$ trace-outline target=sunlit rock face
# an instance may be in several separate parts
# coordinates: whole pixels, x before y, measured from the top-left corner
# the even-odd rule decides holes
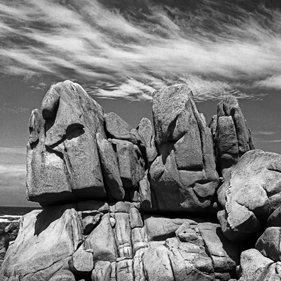
[[[192,93],[186,85],[176,85],[164,89],[156,93],[153,98],[153,118],[155,130],[155,137],[158,155],[152,164],[150,168],[149,174],[151,182],[151,189],[154,196],[154,203],[160,211],[201,211],[211,206],[214,194],[218,186],[218,175],[216,169],[211,132],[207,126],[204,118],[198,111],[194,102]]]

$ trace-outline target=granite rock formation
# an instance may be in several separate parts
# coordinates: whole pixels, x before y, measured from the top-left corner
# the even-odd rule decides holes
[[[6,227],[1,240],[5,246],[5,258],[0,271],[0,281],[27,280],[62,281],[131,281],[236,280],[245,281],[281,280],[281,248],[280,244],[281,222],[280,167],[281,155],[254,149],[252,138],[237,100],[229,95],[219,103],[216,114],[208,127],[203,115],[197,110],[192,93],[187,85],[176,85],[165,88],[155,93],[153,99],[153,124],[146,118],[142,119],[137,128],[133,128],[115,113],[104,113],[102,108],[76,83],[66,81],[52,86],[44,98],[40,110],[33,110],[29,122],[30,135],[27,147],[27,195],[29,200],[39,202],[42,206],[42,210],[35,210],[21,218],[19,231],[16,240],[9,245],[4,238],[8,235],[15,236],[17,227]]]

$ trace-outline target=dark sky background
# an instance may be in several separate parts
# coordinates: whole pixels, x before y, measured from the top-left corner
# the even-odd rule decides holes
[[[253,133],[256,147],[268,151],[281,153],[281,101],[280,97],[281,79],[281,1],[213,0],[153,0],[15,0],[0,0],[0,174],[0,206],[32,206],[25,200],[25,153],[28,136],[28,119],[32,108],[40,108],[41,100],[51,84],[67,79],[74,81],[82,85],[90,95],[102,105],[105,112],[114,111],[135,128],[138,124],[141,118],[145,116],[151,119],[151,99],[154,91],[168,85],[176,83],[187,83],[193,91],[200,111],[204,113],[208,122],[216,110],[216,104],[225,94],[232,94],[239,98],[241,108]]]

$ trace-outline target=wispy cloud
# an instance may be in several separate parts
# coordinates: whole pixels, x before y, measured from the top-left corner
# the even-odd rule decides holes
[[[134,99],[150,99],[152,91],[170,83],[187,82],[199,100],[219,97],[227,93],[245,98],[251,96],[243,91],[243,87],[246,83],[262,89],[279,88],[281,73],[281,34],[279,28],[281,21],[281,12],[258,6],[250,13],[230,0],[221,9],[222,1],[204,0],[198,1],[198,7],[179,7],[157,4],[148,0],[136,1],[129,1],[66,0],[62,1],[48,0],[0,0],[0,54],[1,70],[3,74],[24,75],[50,74],[62,79],[76,79],[94,94],[106,98],[122,97]]]
[[[26,148],[24,147],[1,147],[0,145],[0,154],[4,153],[11,154],[24,154],[25,156],[26,152]]]
[[[276,132],[272,131],[253,131],[252,134],[256,135],[267,136],[271,136],[276,134]]]
[[[267,143],[281,143],[281,139],[269,140],[257,140],[255,139],[256,142]]]

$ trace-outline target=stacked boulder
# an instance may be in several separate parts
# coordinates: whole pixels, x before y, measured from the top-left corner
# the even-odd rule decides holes
[[[203,115],[197,110],[192,93],[187,85],[176,85],[165,88],[155,93],[153,99],[153,126],[149,119],[143,118],[137,128],[133,128],[115,113],[104,113],[100,105],[96,102],[76,83],[66,81],[52,86],[43,99],[41,110],[33,110],[29,122],[30,136],[27,147],[27,198],[42,205],[42,210],[36,210],[22,217],[17,238],[8,249],[0,273],[0,281],[24,280],[71,281],[131,281],[232,280],[248,281],[255,280],[281,280],[281,251],[280,246],[281,220],[280,172],[281,155],[255,150],[249,129],[236,99],[228,95],[218,104],[217,113],[208,127]]]

